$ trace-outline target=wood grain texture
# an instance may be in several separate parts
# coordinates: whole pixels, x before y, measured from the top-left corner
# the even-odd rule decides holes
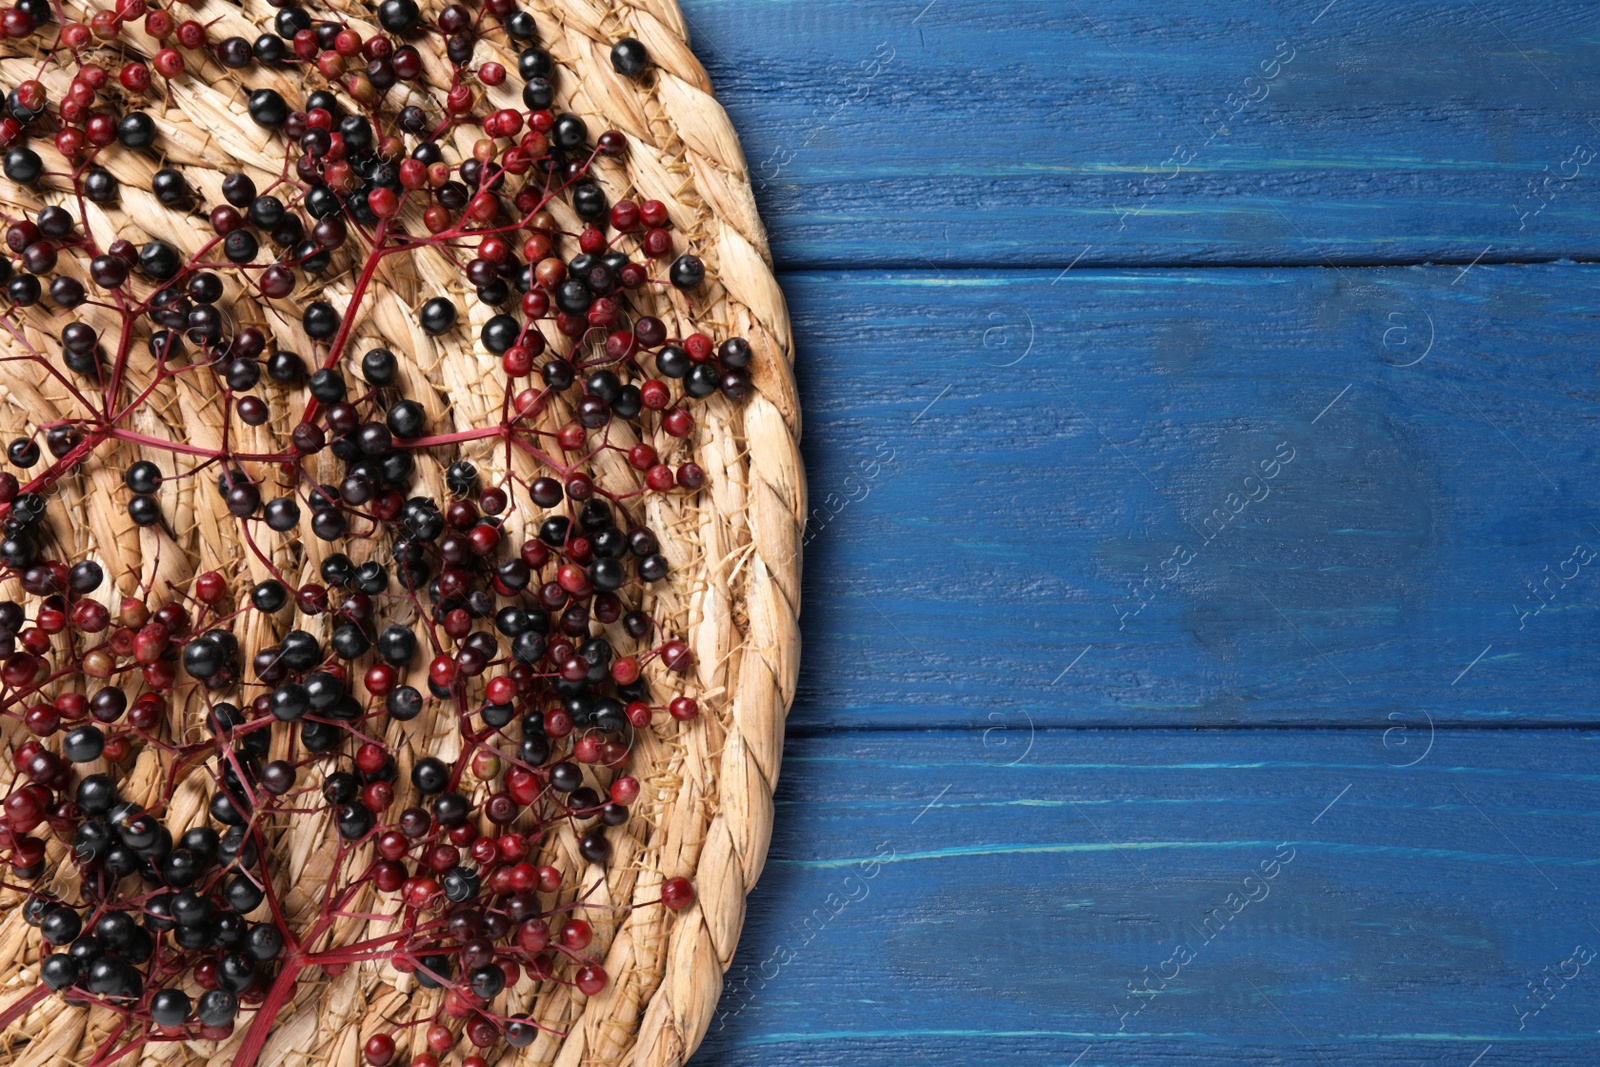
[[[1596,347],[1599,271],[1584,266],[1480,266],[1473,269],[1124,271],[804,274],[787,279],[793,313],[810,358],[800,372],[808,406],[807,464],[812,481],[806,598],[812,613],[793,727],[1060,725],[1390,725],[1390,716],[1431,715],[1438,723],[1594,722],[1593,637],[1600,596]]]
[[[1371,0],[1320,2],[1164,4],[1062,0],[888,0],[688,0],[684,6],[696,47],[740,132],[780,266],[1062,266],[1088,248],[1085,265],[1382,263],[1600,255],[1600,136],[1593,117],[1600,102],[1600,45],[1592,5],[1569,0],[1537,5],[1500,0],[1455,5]]]
[[[859,1063],[1200,1064],[1466,1064],[1492,1043],[1486,1063],[1592,1064],[1600,961],[1562,966],[1578,948],[1592,957],[1600,945],[1591,910],[1599,868],[1588,833],[1600,796],[1595,734],[1469,730],[1399,735],[1325,731],[1040,731],[1022,762],[1008,767],[969,735],[893,733],[790,740],[768,875],[753,895],[745,939],[700,1058],[701,1067]],[[1563,970],[1539,1000],[1528,988]],[[1187,945],[1188,963],[1166,962]]]

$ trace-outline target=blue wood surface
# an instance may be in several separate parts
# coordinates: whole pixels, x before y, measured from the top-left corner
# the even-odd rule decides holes
[[[1600,935],[1592,908],[1600,883],[1591,825],[1600,804],[1595,734],[1474,730],[1390,735],[1367,731],[1064,731],[1039,732],[1022,762],[1009,766],[974,738],[904,734],[840,735],[791,742],[770,868],[752,897],[744,941],[700,1063],[760,1067],[782,1064],[1228,1064],[1330,1065],[1467,1064],[1492,1044],[1481,1064],[1594,1064],[1600,993]],[[1592,959],[1562,966],[1576,950]]]
[[[1594,843],[1600,523],[1596,473],[1600,252],[1600,8],[1571,0],[1152,4],[1127,0],[684,0],[695,43],[742,137],[795,319],[813,514],[807,531],[803,667],[787,745],[771,855],[699,1067],[857,1064],[1189,1065],[1590,1064],[1600,1061],[1600,940]]]
[[[1600,440],[1594,353],[1600,349],[1600,268],[1482,264],[1463,276],[1460,268],[1217,270],[794,274],[785,279],[802,345],[812,523],[805,578],[806,650],[792,728],[881,725],[985,727],[998,712],[1041,725],[1387,725],[1390,714],[1427,714],[1440,723],[1596,722],[1592,686],[1600,587]]]
[[[1086,249],[1084,264],[1375,263],[1596,255],[1600,250],[1600,125],[1600,44],[1591,3],[1578,2],[1365,0],[1177,3],[1113,0],[692,0],[686,6],[696,45],[736,123],[783,262],[790,266],[890,264],[912,267],[1064,265]]]

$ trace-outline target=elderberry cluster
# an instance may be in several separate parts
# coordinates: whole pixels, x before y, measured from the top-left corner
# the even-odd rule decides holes
[[[583,863],[605,867],[644,787],[628,771],[635,732],[693,722],[700,704],[682,691],[656,702],[649,679],[678,689],[694,655],[647,607],[673,568],[641,505],[651,494],[694,493],[709,477],[695,457],[696,405],[738,403],[751,394],[752,346],[741,337],[674,336],[651,299],[696,301],[706,286],[706,265],[681,243],[662,200],[608,197],[595,161],[626,159],[628,138],[554,109],[565,76],[538,43],[535,19],[508,0],[449,6],[427,21],[414,0],[381,0],[376,36],[287,0],[257,38],[224,37],[152,0],[124,0],[60,28],[43,0],[0,11],[0,33],[37,43],[68,89],[55,99],[38,77],[8,89],[0,116],[4,176],[36,210],[4,219],[7,255],[0,258],[8,343],[68,393],[70,414],[40,418],[7,445],[0,481],[0,562],[26,596],[0,603],[0,707],[12,771],[0,811],[0,845],[16,889],[45,875],[56,842],[76,873],[72,894],[28,893],[24,917],[39,930],[41,991],[116,1010],[129,1043],[218,1039],[249,1018],[239,1063],[251,1062],[304,974],[382,962],[445,994],[412,1067],[434,1067],[465,1036],[464,1067],[483,1067],[486,1050],[528,1045],[540,1030],[525,982],[595,994],[606,986],[582,868],[561,868],[558,831],[571,830]],[[213,206],[180,164],[154,168],[149,191],[163,208],[210,229],[198,251],[181,250],[142,219],[148,238],[96,241],[80,204],[114,210],[125,196],[107,163],[126,152],[163,162],[163,131],[146,107],[210,60],[241,79],[248,117],[284,160],[280,176],[227,172]],[[238,533],[232,556],[258,562],[272,577],[241,583],[239,565],[109,598],[98,562],[51,559],[61,528],[51,489],[115,447],[139,453],[122,471],[127,520],[179,544],[187,537],[165,504],[177,488],[214,496]],[[469,337],[455,296],[431,293],[415,309],[419,327],[449,352],[476,347],[499,359],[500,416],[484,425],[432,424],[419,361],[361,321],[386,259],[427,252],[454,258],[488,319]],[[309,818],[327,826],[331,871],[311,918],[292,923],[274,892],[273,862]],[[217,399],[226,426],[218,449],[151,434],[137,418],[157,391],[182,377]],[[341,915],[375,892],[385,934],[353,943],[330,941]],[[323,542],[315,574],[289,573],[263,547]],[[617,73],[648,84],[649,52],[629,37],[611,50]],[[453,755],[400,749],[435,734],[405,727],[416,719],[454,724]],[[496,56],[513,49],[523,109],[485,104],[512,74]],[[202,813],[178,822],[176,790],[198,778],[209,796]],[[293,70],[308,90],[293,102],[251,74]],[[150,755],[162,770],[157,785],[130,792],[129,764]],[[297,316],[305,345],[275,334],[266,307]],[[396,1056],[396,1035],[379,1033],[363,1049],[375,1067]],[[652,903],[688,908],[694,889],[679,876]],[[430,75],[423,51],[441,46],[449,84]],[[561,199],[582,223],[566,232],[549,208]],[[323,293],[345,278],[352,293],[342,310]],[[59,342],[35,350],[21,323]],[[48,137],[65,170],[29,144]],[[426,491],[433,468],[443,469],[444,494]],[[245,631],[278,635],[246,648]]]

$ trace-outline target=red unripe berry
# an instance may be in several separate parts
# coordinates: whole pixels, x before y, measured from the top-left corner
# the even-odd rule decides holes
[[[650,725],[652,717],[651,707],[643,702],[635,701],[627,705],[625,713],[631,725],[638,729],[643,729]]]
[[[630,776],[621,776],[614,781],[610,789],[610,797],[613,802],[626,806],[636,800],[640,792],[640,786],[638,780]]]
[[[384,768],[388,760],[388,753],[379,745],[368,741],[359,747],[355,759],[357,767],[368,776],[376,774]]]
[[[374,214],[381,219],[390,218],[399,211],[399,200],[396,194],[391,190],[381,186],[372,189],[368,194],[368,205]]]
[[[577,451],[583,448],[587,439],[587,432],[580,423],[569,423],[561,428],[556,435],[557,442],[561,448],[567,451]]]
[[[131,747],[127,739],[121,736],[117,736],[107,739],[104,745],[102,756],[107,762],[116,764],[124,762],[131,753]],[[170,688],[173,679],[169,679],[163,688]],[[147,673],[146,684],[151,684]]]
[[[660,649],[662,662],[668,669],[678,673],[686,672],[695,660],[686,643],[680,640],[672,640],[662,645]]]
[[[478,71],[478,77],[483,83],[492,87],[501,85],[506,77],[506,70],[502,64],[495,62],[490,62],[482,65]]]
[[[221,574],[215,571],[208,571],[198,576],[195,581],[194,589],[196,597],[203,603],[214,606],[222,600],[227,591],[227,583]]]
[[[639,664],[636,658],[630,656],[618,659],[612,664],[611,672],[613,679],[619,684],[625,685],[630,684],[637,680],[640,673]]]
[[[693,490],[701,488],[707,479],[704,469],[698,464],[693,462],[688,462],[679,467],[676,477],[677,484],[684,489]]]
[[[194,20],[187,20],[179,24],[177,31],[177,37],[180,45],[189,49],[197,49],[204,46],[206,42],[206,31],[204,25]]]
[[[93,634],[102,632],[109,626],[110,618],[109,610],[97,601],[81,600],[74,605],[72,611],[72,623],[81,632]]]
[[[593,255],[597,255],[605,251],[607,244],[604,234],[598,229],[591,225],[586,227],[579,235],[579,242],[580,250]]]
[[[695,897],[695,890],[687,878],[678,877],[667,880],[662,887],[662,902],[669,908],[675,911],[682,910],[690,905]]]
[[[502,354],[502,365],[507,376],[513,379],[523,377],[530,373],[532,369],[533,355],[527,347],[520,345],[513,345]]]
[[[395,1041],[386,1034],[375,1034],[366,1041],[363,1050],[363,1055],[367,1063],[375,1067],[386,1067],[394,1057],[395,1051]]]
[[[363,680],[367,691],[375,696],[387,696],[395,688],[398,678],[395,668],[387,664],[379,663],[372,666],[366,671]]]
[[[408,190],[416,190],[421,188],[427,183],[427,166],[420,160],[408,158],[399,165],[399,176],[402,186]]]
[[[96,12],[90,19],[90,30],[95,37],[104,40],[114,40],[121,32],[121,23],[114,10],[102,10]]]
[[[652,491],[665,492],[674,488],[676,481],[674,473],[670,467],[664,464],[658,464],[650,468],[646,475],[646,484]]]
[[[614,361],[621,361],[631,358],[638,350],[637,338],[632,330],[619,330],[609,333],[603,346],[608,359]]]
[[[425,907],[442,895],[442,890],[438,882],[432,878],[419,875],[406,880],[403,889],[403,899],[407,905],[416,908]]]
[[[610,212],[610,222],[612,227],[619,231],[630,231],[639,226],[641,217],[640,207],[635,201],[624,199],[613,205]]]
[[[133,92],[142,92],[150,86],[151,82],[149,68],[142,63],[135,63],[125,64],[119,73],[119,80],[126,89]]]
[[[153,59],[153,63],[157,71],[164,77],[170,79],[176,78],[184,72],[185,64],[183,57],[177,50],[170,48],[165,48],[156,53]]]
[[[658,200],[644,200],[639,206],[640,218],[643,225],[652,228],[658,228],[665,227],[669,220],[668,210],[665,204]]]
[[[373,872],[374,883],[380,891],[389,893],[399,891],[405,883],[407,875],[405,866],[401,863],[389,860],[380,860],[374,865]]]
[[[588,946],[593,940],[593,930],[589,923],[580,919],[572,919],[564,923],[560,929],[559,938],[562,945],[573,951],[580,951]]]
[[[144,28],[146,33],[159,40],[164,40],[172,34],[176,27],[176,23],[172,15],[167,11],[158,9],[150,12],[146,15]]]
[[[563,881],[561,873],[557,868],[547,865],[541,865],[537,870],[536,875],[537,879],[536,886],[539,891],[545,893],[554,893],[560,889]]]
[[[391,783],[383,781],[369,783],[362,792],[362,804],[375,814],[383,812],[394,802],[394,790]]]
[[[362,47],[362,39],[359,33],[347,28],[338,33],[335,38],[334,47],[338,54],[345,57],[353,57],[361,53]]]
[[[448,688],[455,682],[457,675],[457,666],[455,660],[448,655],[440,654],[431,662],[429,670],[430,679],[433,683],[441,688]]]
[[[550,940],[548,924],[543,919],[531,919],[519,926],[516,935],[516,945],[523,951],[531,955],[543,951],[548,945]]]
[[[62,34],[63,43],[73,50],[85,48],[89,42],[90,33],[88,27],[81,23],[73,22],[63,27]]]
[[[665,432],[674,437],[681,438],[686,438],[693,432],[695,421],[692,415],[681,407],[668,412],[662,417],[662,427]]]
[[[428,1029],[426,1041],[430,1049],[441,1054],[448,1052],[453,1046],[455,1042],[455,1036],[449,1028],[442,1025],[434,1025]]]
[[[640,385],[641,400],[644,407],[650,410],[664,410],[671,401],[671,394],[669,389],[662,381],[655,379],[648,379]]]
[[[654,447],[646,443],[639,443],[629,449],[628,459],[631,466],[636,470],[647,471],[658,463],[658,453]]]
[[[671,716],[680,721],[691,721],[699,714],[698,704],[694,699],[686,696],[680,696],[670,702],[668,709]],[[663,654],[665,658],[665,649]]]
[[[594,996],[601,992],[607,984],[608,978],[603,968],[598,965],[589,965],[579,969],[575,977],[575,982],[580,991],[587,996]]]
[[[85,122],[85,136],[92,146],[103,147],[113,142],[116,136],[116,126],[111,117],[103,113],[94,113]]]
[[[69,126],[59,130],[55,136],[55,144],[57,149],[65,158],[75,158],[85,150],[85,139],[82,131]],[[70,105],[70,101],[63,104],[63,111]]]

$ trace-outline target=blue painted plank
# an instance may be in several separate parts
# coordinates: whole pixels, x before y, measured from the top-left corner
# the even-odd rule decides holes
[[[1409,748],[1375,731],[1061,731],[1038,734],[1021,762],[1007,767],[972,734],[896,733],[791,739],[782,779],[773,849],[698,1067],[927,1064],[1190,1065],[1592,1064],[1595,1060],[1600,932],[1591,916],[1600,873],[1590,834],[1600,803],[1600,734],[1471,730],[1412,735]]]
[[[1183,5],[1114,0],[1085,4],[1056,0],[685,0],[693,40],[739,130],[778,257],[787,266],[1062,266],[1082,253],[1084,265],[1377,263],[1600,255],[1600,125],[1600,29],[1593,4],[1568,0],[1541,4],[1496,0],[1451,5],[1405,0],[1230,1]]]
[[[796,274],[785,281],[798,328],[812,514],[806,560],[806,650],[791,728],[1070,725],[1376,725],[1430,718],[1439,723],[1596,723],[1594,640],[1600,593],[1596,349],[1600,342],[1600,269],[1590,266],[1482,266],[1458,268]]]

